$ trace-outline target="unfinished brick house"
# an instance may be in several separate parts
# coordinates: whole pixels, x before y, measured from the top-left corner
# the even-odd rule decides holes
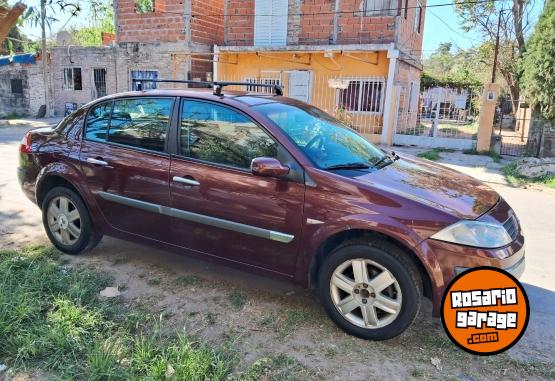
[[[341,118],[374,142],[392,143],[395,127],[414,128],[418,106],[424,7],[423,0],[139,0],[115,0],[116,26],[116,40],[110,46],[87,48],[68,45],[52,49],[52,64],[50,68],[54,106],[57,115],[104,94],[135,89],[132,79],[163,78],[209,80],[214,79],[273,84],[280,84],[287,95],[313,104]],[[174,84],[145,83],[144,87],[179,87]],[[252,87],[247,90],[255,91],[261,88]]]
[[[214,76],[219,79],[278,83],[283,86],[287,95],[313,104],[345,120],[371,140],[377,142],[392,143],[394,125],[401,123],[414,126],[416,122],[421,71],[421,54],[425,1],[414,0],[227,0],[225,4],[226,12],[224,19],[224,43],[215,47],[216,59]]]

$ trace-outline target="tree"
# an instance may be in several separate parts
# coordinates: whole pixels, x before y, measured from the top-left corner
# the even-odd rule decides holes
[[[481,47],[482,53],[493,67],[493,61],[495,42],[499,35],[499,52],[497,62],[497,66],[508,87],[512,100],[516,102],[519,98],[518,69],[517,62],[525,50],[525,35],[531,26],[530,14],[534,4],[534,0],[507,0],[483,2],[477,2],[473,0],[465,0],[455,3],[455,8],[461,20],[462,29],[466,31],[475,30],[482,34],[486,42]]]
[[[94,1],[96,2],[91,2],[91,7],[90,11],[92,16],[90,24],[84,27],[78,28],[70,28],[70,33],[72,34],[75,45],[90,46],[97,46],[102,44],[101,33],[104,32],[115,33],[114,16],[114,12],[113,7],[110,2]]]
[[[521,63],[522,73],[521,82],[523,90],[528,100],[539,109],[542,115],[546,118],[555,121],[555,0],[546,0],[544,11],[539,20],[534,31],[529,40]]]
[[[453,50],[451,43],[443,43],[438,46],[437,50],[424,60],[424,71],[431,77],[439,79],[446,82],[475,84],[476,83],[483,83],[487,76],[488,69],[487,64],[484,59],[480,48],[459,49]]]

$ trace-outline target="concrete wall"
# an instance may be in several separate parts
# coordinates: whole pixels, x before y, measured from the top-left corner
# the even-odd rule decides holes
[[[36,116],[40,108],[44,103],[44,90],[41,61],[39,61],[35,64],[11,64],[0,67],[0,117],[6,117],[10,115],[14,115],[32,117]],[[11,79],[21,79],[23,84],[23,94],[12,94],[11,89]]]
[[[67,47],[57,47],[51,49],[51,59],[50,68],[51,76],[53,109],[56,116],[64,115],[65,107],[66,103],[86,104],[94,99],[93,82],[93,68],[102,68],[106,69],[106,85],[108,94],[116,92],[116,75],[115,50],[111,47],[81,47],[69,46]],[[69,90],[63,89],[63,74],[65,68],[81,68],[82,82],[82,90]]]
[[[207,80],[207,73],[211,73],[212,69],[211,56],[201,56],[191,55],[189,50],[179,43],[123,43],[110,47],[56,47],[52,49],[50,66],[53,97],[53,107],[55,115],[64,115],[65,103],[85,104],[95,99],[93,73],[93,68],[106,68],[106,88],[108,94],[132,90],[131,81],[131,70],[158,71],[158,78],[173,79],[199,78],[203,80]],[[81,68],[82,78],[82,90],[69,90],[63,89],[63,74],[64,68]],[[184,86],[173,84],[158,84],[158,88],[179,88]]]

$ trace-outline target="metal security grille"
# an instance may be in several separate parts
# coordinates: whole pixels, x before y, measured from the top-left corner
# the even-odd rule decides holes
[[[106,78],[106,68],[94,68],[93,71],[93,88],[94,92],[93,97],[96,98],[102,97],[107,95]]]
[[[245,82],[250,83],[256,84],[277,85],[282,85],[281,80],[280,78],[245,78]],[[246,90],[250,92],[260,92],[272,94],[274,89],[270,88],[261,87],[253,86],[246,86]]]

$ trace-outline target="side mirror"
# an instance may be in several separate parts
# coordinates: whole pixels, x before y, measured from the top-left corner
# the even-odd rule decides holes
[[[290,168],[281,164],[278,160],[274,158],[264,157],[259,157],[253,159],[251,163],[251,170],[254,175],[269,177],[280,177],[289,174]]]

